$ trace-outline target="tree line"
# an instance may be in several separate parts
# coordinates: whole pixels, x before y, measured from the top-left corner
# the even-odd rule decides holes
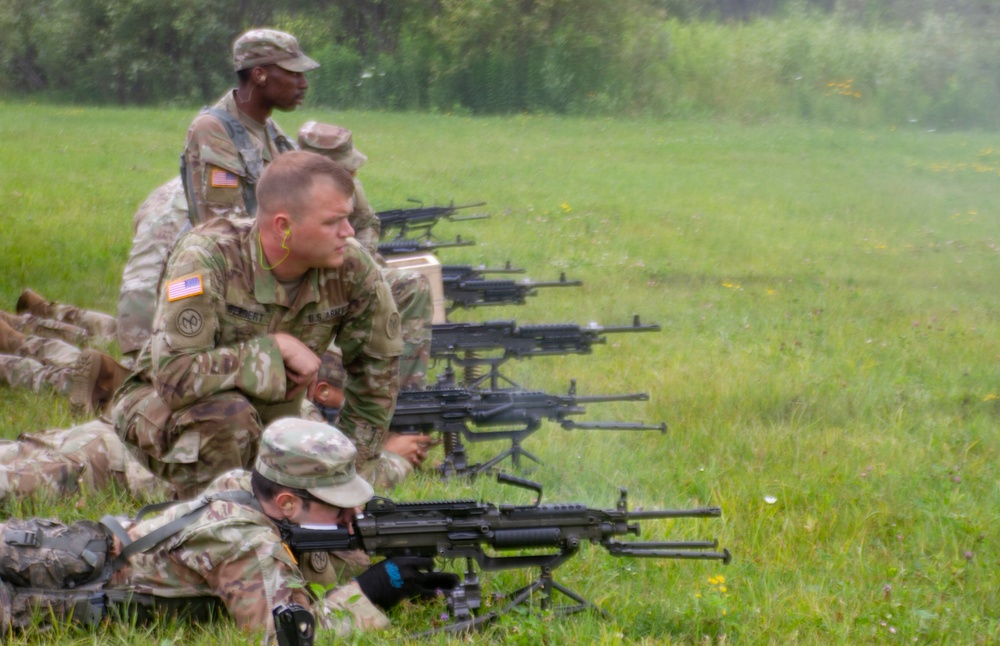
[[[428,110],[482,114],[521,112],[669,115],[690,112],[725,114],[735,109],[745,112],[744,98],[692,89],[712,85],[725,69],[757,54],[721,39],[710,46],[704,40],[722,29],[737,43],[748,29],[766,23],[783,25],[778,31],[794,51],[794,38],[807,38],[824,24],[847,33],[866,29],[873,42],[912,33],[915,48],[930,29],[945,30],[942,39],[973,29],[975,43],[995,41],[1000,18],[992,0],[541,0],[277,0],[0,0],[0,92],[8,96],[31,95],[57,101],[131,105],[208,103],[234,82],[228,50],[238,33],[255,26],[270,26],[295,33],[307,53],[323,65],[311,75],[310,103],[338,109]],[[805,105],[794,82],[803,75],[786,71],[774,77],[776,104],[758,109],[815,115],[822,105]],[[991,72],[992,44],[973,51],[954,52],[955,43],[943,41],[937,68],[971,65],[970,78]],[[808,80],[819,90],[828,78],[862,76],[839,68],[835,42],[828,53],[811,46],[816,78]],[[901,69],[907,57],[934,58],[933,51],[899,51]],[[951,100],[964,88],[951,86],[948,97],[930,96],[929,105]],[[696,54],[705,60],[692,67],[691,39],[707,49]],[[922,92],[937,92],[937,79],[923,80]],[[987,101],[993,92],[978,88],[976,101]],[[866,88],[866,99],[875,100],[879,88]],[[791,25],[803,32],[788,34]]]

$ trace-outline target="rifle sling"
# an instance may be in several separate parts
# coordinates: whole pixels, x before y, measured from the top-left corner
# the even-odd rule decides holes
[[[217,501],[227,501],[259,508],[253,495],[249,491],[240,490],[236,491],[225,491],[202,497],[197,506],[187,513],[133,541],[118,519],[110,515],[104,516],[100,522],[120,540],[123,548],[112,564],[111,573],[116,572],[125,565],[129,558],[135,554],[147,552],[192,524],[204,513],[210,503]],[[150,504],[142,508],[136,516],[135,522],[139,521],[148,513],[160,511],[166,508],[181,503],[173,502]]]

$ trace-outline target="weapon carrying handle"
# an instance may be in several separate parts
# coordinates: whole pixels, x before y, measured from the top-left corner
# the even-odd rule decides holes
[[[514,476],[504,472],[497,472],[497,482],[505,484],[509,484],[531,490],[535,491],[538,495],[535,505],[540,504],[542,496],[542,485],[536,482]]]

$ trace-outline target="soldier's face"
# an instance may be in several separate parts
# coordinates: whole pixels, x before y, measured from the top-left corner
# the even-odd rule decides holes
[[[267,72],[266,82],[261,88],[273,108],[283,111],[291,111],[301,104],[304,99],[308,84],[304,73],[287,71],[277,65],[269,65],[264,68]]]
[[[353,198],[343,196],[331,181],[314,181],[311,192],[310,209],[296,221],[290,221],[290,233],[285,243],[289,251],[289,260],[294,259],[297,265],[309,268],[337,268],[343,264],[345,248],[348,240],[355,232],[347,220],[353,210]]]
[[[300,525],[343,525],[350,526],[361,509],[357,508],[344,509],[314,500],[312,500],[302,506],[301,510],[295,518],[289,518],[290,522]]]

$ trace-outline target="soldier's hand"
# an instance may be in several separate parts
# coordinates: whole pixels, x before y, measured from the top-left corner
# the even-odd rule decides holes
[[[427,457],[430,448],[436,444],[433,438],[428,435],[410,435],[394,433],[390,433],[383,445],[384,449],[401,456],[415,466],[420,466]]]
[[[453,590],[460,582],[458,575],[434,570],[434,560],[426,557],[396,557],[376,564],[355,578],[362,591],[371,602],[385,609],[389,609],[404,599],[413,597],[432,598],[440,591]]]
[[[289,334],[280,332],[271,335],[278,347],[283,360],[287,378],[293,385],[286,394],[286,400],[291,400],[305,390],[311,398],[317,380],[317,376],[322,360],[307,346],[298,339]]]

